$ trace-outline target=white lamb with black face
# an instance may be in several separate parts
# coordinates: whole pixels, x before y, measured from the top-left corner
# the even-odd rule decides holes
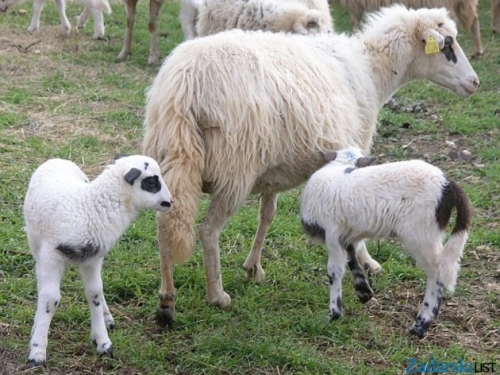
[[[460,265],[460,261],[467,238],[472,214],[469,201],[464,191],[438,168],[420,160],[413,160],[369,166],[375,158],[365,158],[360,149],[350,147],[331,154],[331,162],[314,173],[306,184],[302,194],[300,215],[305,231],[315,239],[326,244],[329,254],[327,270],[330,283],[330,318],[337,319],[342,315],[341,285],[346,263],[351,270],[353,282],[358,296],[362,302],[367,302],[373,295],[355,252],[365,238],[380,238],[393,236],[400,239],[408,253],[427,274],[427,288],[424,301],[409,333],[422,337],[438,313],[443,296],[443,289],[454,290]],[[455,225],[447,242],[442,244],[453,208],[457,211]]]
[[[36,272],[38,284],[38,304],[30,344],[29,362],[33,365],[40,365],[45,362],[48,332],[51,320],[60,302],[60,282],[68,263],[75,263],[79,266],[91,312],[91,337],[100,354],[112,356],[113,349],[106,329],[114,328],[114,321],[104,298],[101,271],[103,259],[129,225],[138,215],[143,208],[165,212],[169,211],[173,203],[172,197],[161,175],[160,168],[154,159],[140,155],[117,157],[114,164],[108,165],[98,177],[91,182],[78,166],[71,161],[60,159],[50,159],[38,167],[31,177],[24,204],[24,215],[29,246],[32,254],[36,261]]]

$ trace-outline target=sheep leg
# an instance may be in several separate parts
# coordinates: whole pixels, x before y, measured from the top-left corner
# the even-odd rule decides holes
[[[98,8],[100,7],[95,7],[92,9],[94,24],[94,31],[93,38],[94,40],[103,39],[105,34],[104,17],[102,11]]]
[[[148,27],[150,34],[150,54],[148,59],[148,63],[151,64],[157,63],[159,59],[158,39],[157,32],[157,20],[160,9],[164,0],[150,0],[149,17]]]
[[[197,9],[194,5],[192,0],[184,0],[180,2],[180,7],[179,18],[184,36],[184,39],[187,40],[193,39],[196,35],[195,31],[195,27],[197,14]]]
[[[383,269],[379,263],[372,258],[368,252],[364,241],[361,241],[355,244],[355,251],[359,262],[364,268],[369,270],[373,274],[377,274],[383,271]]]
[[[273,193],[271,194],[263,194],[260,199],[260,212],[258,228],[253,242],[252,248],[245,261],[243,267],[246,271],[246,278],[250,279],[255,276],[257,282],[263,282],[265,275],[265,273],[261,265],[261,253],[268,229],[276,213],[278,193]]]
[[[65,12],[65,0],[53,0],[55,1],[55,5],[59,15],[62,29],[64,34],[69,34],[71,27],[71,26]]]
[[[473,24],[472,22],[471,30],[473,37],[474,53],[474,57],[478,57],[482,55],[484,51],[483,50],[481,42],[480,27],[479,20],[477,16],[474,19]]]
[[[135,18],[136,8],[138,0],[126,0],[126,17],[127,15],[126,31],[122,49],[117,58],[119,62],[126,60],[131,53],[131,47],[132,35],[135,22]]]
[[[59,304],[61,298],[60,289],[60,283],[65,269],[65,265],[63,260],[52,257],[45,257],[43,255],[36,258],[36,268],[38,296],[37,308],[34,321],[30,342],[30,351],[28,359],[30,366],[44,365],[46,358],[46,351],[48,340],[48,333],[50,324]]]
[[[492,0],[491,5],[491,27],[493,32],[496,33],[500,33],[500,1],[498,0]]]
[[[417,316],[415,321],[409,331],[412,334],[422,338],[432,322],[438,317],[439,309],[443,299],[443,284],[437,280],[435,276],[427,276],[427,288],[423,303]]]
[[[327,234],[326,240],[326,244],[329,252],[327,270],[330,287],[330,301],[329,312],[328,314],[331,320],[335,320],[341,317],[342,313],[342,281],[345,271],[345,265],[347,262],[347,253],[340,244],[338,236],[331,234]]]
[[[157,321],[160,326],[172,328],[175,314],[175,289],[172,270],[172,263],[170,253],[166,250],[170,249],[170,236],[167,234],[170,227],[168,216],[163,214],[157,214],[157,228],[160,258],[161,274],[162,278],[161,282],[161,286],[159,294],[159,304],[156,315]]]
[[[104,307],[105,303],[103,292],[103,287],[101,275],[101,271],[103,258],[98,258],[80,265],[80,273],[81,273],[85,289],[85,293],[90,307],[91,319],[91,337],[92,341],[96,346],[97,352],[102,355],[113,357],[113,350],[112,343],[109,339],[104,316],[105,311]]]
[[[353,284],[359,299],[362,303],[366,303],[371,299],[373,295],[373,291],[370,287],[368,280],[365,273],[363,269],[358,262],[355,248],[351,243],[347,247],[347,253],[349,258],[348,265],[351,272],[351,276]]]
[[[77,28],[80,29],[84,28],[89,17],[91,12],[90,6],[87,4],[86,4],[82,12],[79,16],[75,17],[77,18]]]
[[[39,29],[39,24],[41,12],[43,8],[45,0],[34,0],[33,8],[33,12],[30,25],[29,26],[27,30],[29,33],[33,33],[35,31]]]
[[[206,275],[207,287],[206,299],[209,304],[224,308],[228,307],[231,301],[230,295],[223,291],[220,259],[219,236],[225,224],[234,213],[241,203],[230,205],[226,198],[213,196],[207,213],[199,228],[200,239],[203,251],[204,266]]]

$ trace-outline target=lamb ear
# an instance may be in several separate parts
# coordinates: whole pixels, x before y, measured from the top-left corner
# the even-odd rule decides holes
[[[141,175],[141,171],[139,169],[135,168],[131,168],[125,175],[124,177],[125,181],[131,185],[133,185],[133,184],[137,178]]]
[[[330,162],[336,159],[337,155],[337,152],[333,151],[334,152],[321,152],[321,153],[323,157],[326,162]]]
[[[376,158],[377,157],[361,157],[356,160],[355,166],[358,168],[363,168],[369,166],[375,162]]]
[[[115,161],[124,157],[126,157],[129,155],[125,154],[117,154],[114,158]]]

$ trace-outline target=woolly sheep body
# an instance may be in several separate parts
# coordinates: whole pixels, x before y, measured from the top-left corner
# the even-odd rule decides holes
[[[207,215],[198,228],[204,255],[207,280],[207,299],[209,303],[224,307],[230,303],[230,296],[223,291],[220,272],[219,235],[226,222],[250,193],[262,193],[258,228],[252,249],[244,264],[248,276],[263,280],[264,272],[260,263],[260,255],[267,229],[274,216],[278,192],[300,185],[317,169],[325,164],[320,152],[355,145],[367,151],[371,145],[379,110],[396,90],[415,79],[427,79],[465,97],[476,91],[479,84],[477,77],[458,44],[453,44],[453,56],[450,44],[445,45],[445,35],[453,40],[456,36],[456,27],[443,10],[408,10],[401,6],[393,6],[371,16],[363,32],[352,36],[333,34],[323,34],[312,37],[281,33],[229,31],[185,42],[176,48],[165,61],[147,94],[143,151],[158,160],[165,178],[179,202],[171,214],[157,216],[163,279],[157,318],[161,324],[172,324],[175,303],[175,291],[169,262],[177,263],[188,258],[195,244],[194,224],[202,191],[211,193],[211,201]],[[426,56],[422,40],[430,36],[440,41],[443,53]]]
[[[77,28],[83,28],[91,13],[93,15],[94,23],[94,32],[93,39],[100,39],[104,37],[105,33],[105,29],[103,17],[103,13],[111,14],[111,8],[108,0],[79,0],[85,8],[79,17],[77,17]],[[30,24],[27,30],[32,33],[39,29],[41,11],[46,0],[34,0],[33,8],[33,12]],[[56,7],[59,15],[62,29],[64,33],[70,33],[71,25],[67,17],[65,8],[66,6],[65,0],[55,1]],[[0,0],[0,11],[5,12],[11,7],[23,1],[24,0]]]
[[[28,241],[31,252],[36,261],[36,269],[38,284],[38,302],[30,345],[29,362],[35,366],[45,363],[48,331],[50,323],[60,301],[60,282],[67,264],[71,262],[79,265],[91,311],[92,337],[100,354],[112,355],[112,345],[106,330],[114,326],[114,322],[104,298],[100,273],[103,259],[117,240],[142,209],[153,209],[165,212],[169,210],[172,203],[171,195],[161,176],[158,164],[147,156],[133,155],[116,160],[115,164],[110,165],[91,183],[79,167],[71,161],[60,159],[50,159],[38,167],[31,177],[23,208]]]
[[[292,32],[302,34],[307,34],[313,30],[320,32],[332,32],[332,23],[330,13],[327,18],[320,10],[310,9],[304,4],[300,2],[285,2],[281,0],[205,0],[200,5],[198,11],[198,19],[196,25],[196,32],[198,36],[204,36],[235,28],[246,30],[259,30],[275,32]]]
[[[341,282],[351,245],[355,245],[366,238],[386,238],[394,236],[400,239],[407,251],[428,276],[427,291],[422,307],[410,332],[421,337],[437,315],[442,296],[443,287],[452,292],[455,287],[459,264],[468,234],[467,229],[470,223],[471,210],[465,193],[438,168],[420,160],[405,161],[361,168],[352,168],[356,159],[362,157],[361,150],[347,149],[338,152],[340,157],[314,173],[306,184],[302,193],[300,214],[304,227],[309,234],[325,242],[329,251],[328,273],[331,283],[330,316],[335,319],[341,316]],[[360,299],[365,302],[372,296],[365,276],[356,271],[352,276]],[[442,243],[453,206],[457,208],[457,223],[447,244],[443,247]],[[350,254],[350,262],[356,261],[355,256]]]
[[[292,1],[278,0],[252,0],[248,1],[240,0],[210,0],[206,1],[194,0],[182,0],[179,16],[186,41],[197,36],[204,36],[235,28],[246,30],[260,30],[276,32],[291,32],[306,34],[311,31],[322,32],[331,32],[333,28],[333,22],[327,0],[296,0]]]
[[[431,8],[444,7],[448,9],[453,19],[460,22],[466,30],[471,31],[473,35],[475,56],[480,56],[483,52],[481,41],[479,21],[477,11],[478,0],[334,0],[332,1],[338,3],[343,7],[347,9],[350,14],[354,28],[358,30],[363,13],[376,11],[383,7],[389,6],[393,4],[398,3],[414,8]]]

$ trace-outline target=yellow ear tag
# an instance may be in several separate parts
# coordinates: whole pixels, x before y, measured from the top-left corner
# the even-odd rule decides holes
[[[425,46],[425,53],[428,54],[433,54],[441,52],[439,46],[434,37],[430,36]]]

